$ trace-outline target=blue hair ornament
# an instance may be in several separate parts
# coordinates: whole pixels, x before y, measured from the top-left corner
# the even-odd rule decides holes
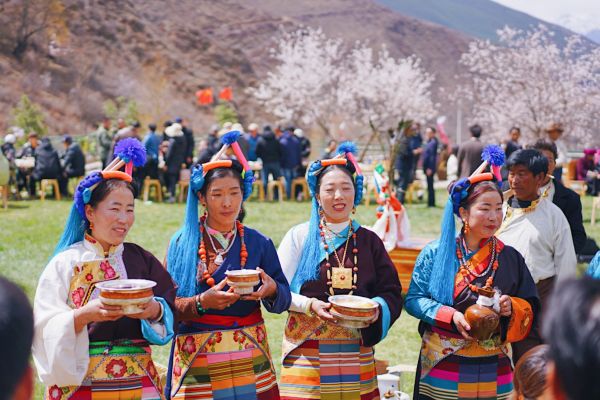
[[[220,140],[222,144],[226,145],[230,145],[237,141],[242,132],[238,131],[231,131],[226,133],[222,136]]]
[[[126,138],[121,140],[115,145],[114,154],[117,158],[118,157],[126,163],[133,162],[134,167],[140,167],[145,165],[146,159],[146,151],[144,146],[138,139],[132,138]]]
[[[483,149],[482,156],[482,160],[487,162],[493,166],[500,166],[504,165],[505,161],[505,154],[501,147],[497,145],[488,145]]]
[[[353,142],[349,141],[345,141],[340,144],[336,152],[338,154],[342,154],[351,153],[355,155],[357,154],[357,148],[355,144]]]
[[[82,219],[86,220],[85,211],[85,206],[89,201],[91,197],[91,188],[97,184],[102,181],[103,177],[101,171],[95,171],[83,179],[78,185],[75,191],[74,196],[74,205],[77,211]]]

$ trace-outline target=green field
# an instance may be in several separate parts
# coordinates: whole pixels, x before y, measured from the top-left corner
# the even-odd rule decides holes
[[[70,201],[24,201],[10,203],[7,211],[0,208],[0,274],[16,282],[33,298],[37,283],[37,279],[53,251],[70,208]],[[128,241],[134,242],[151,251],[160,259],[164,257],[169,238],[183,219],[184,205],[148,204],[137,202],[136,207],[136,222],[128,237]],[[287,229],[309,218],[310,203],[264,203],[250,202],[246,204],[247,212],[246,224],[261,231],[272,238],[277,246]],[[388,361],[392,365],[401,363],[416,364],[420,341],[417,331],[417,320],[404,313],[392,328],[388,336],[376,349],[376,358]],[[430,209],[421,204],[407,205],[413,235],[433,237],[438,236],[442,211],[441,207]],[[285,315],[265,314],[270,344],[275,365],[279,365],[281,340]],[[584,199],[584,220],[587,232],[593,238],[600,239],[600,228],[597,224],[593,229],[590,225],[591,198]],[[362,224],[372,224],[375,219],[375,206],[359,206],[356,217]],[[165,365],[168,354],[168,347],[155,347],[155,359]],[[401,379],[403,390],[412,394],[413,374],[405,374]],[[41,398],[42,388],[38,385],[36,398]],[[443,194],[438,192],[438,204],[442,204]]]

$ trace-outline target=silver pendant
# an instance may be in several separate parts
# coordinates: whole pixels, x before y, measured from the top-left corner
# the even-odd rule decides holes
[[[222,262],[224,261],[222,255],[219,253],[217,253],[217,254],[214,261],[215,265],[219,266],[224,263]]]

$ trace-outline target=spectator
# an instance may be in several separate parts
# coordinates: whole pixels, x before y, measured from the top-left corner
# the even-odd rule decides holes
[[[597,170],[597,167],[594,163],[594,158],[596,151],[595,149],[584,149],[584,156],[577,161],[576,174],[576,178],[581,181],[585,181],[587,185],[587,193],[595,197],[599,192],[599,182],[600,182]]]
[[[162,140],[164,141],[168,141],[169,139],[168,135],[166,133],[166,129],[174,123],[170,120],[168,120],[163,123],[163,131]]]
[[[550,360],[549,347],[546,345],[540,345],[533,348],[523,355],[515,367],[513,380],[514,386],[514,390],[513,399],[518,400],[522,399],[539,400],[550,399],[550,392],[547,377],[548,367]]]
[[[195,145],[195,141],[192,130],[186,126],[185,121],[180,117],[175,118],[175,122],[180,124],[182,127],[183,134],[186,141],[185,156],[185,163],[187,168],[191,167],[193,160],[193,154]]]
[[[248,144],[248,148],[247,159],[249,161],[257,161],[258,158],[256,152],[256,148],[259,140],[258,127],[257,123],[250,123],[248,126],[248,133],[244,136]]]
[[[432,127],[428,127],[426,130],[426,138],[427,142],[423,154],[423,170],[426,176],[428,192],[428,207],[435,207],[434,175],[435,175],[437,167],[437,155],[438,141],[436,137],[436,129]]]
[[[112,154],[110,154],[110,150],[112,145],[113,136],[111,130],[111,122],[109,118],[104,118],[103,122],[99,126],[96,135],[98,143],[99,155],[103,168],[105,168],[108,164],[112,158]]]
[[[35,165],[31,176],[34,190],[35,188],[35,183],[44,179],[55,179],[60,181],[62,174],[62,170],[58,153],[53,147],[49,139],[45,137],[41,139],[40,144],[35,150]],[[29,192],[33,196],[35,196],[35,190],[33,193]]]
[[[410,174],[410,184],[415,180],[417,167],[418,162],[423,150],[423,137],[421,133],[421,124],[417,122],[413,123],[413,128],[414,134],[410,138],[410,148],[412,149],[414,157],[413,156],[412,166]]]
[[[321,159],[330,159],[336,156],[337,144],[338,146],[337,141],[332,139],[328,143],[322,154]]]
[[[143,139],[143,143],[146,150],[146,160],[144,177],[149,177],[152,179],[158,179],[158,163],[159,147],[161,140],[156,131],[157,127],[153,122],[147,126],[149,130]]]
[[[542,305],[541,316],[539,320],[543,320],[549,297],[556,283],[575,275],[577,261],[568,222],[560,209],[553,203],[540,198],[539,191],[548,171],[548,161],[538,150],[524,149],[513,153],[507,162],[509,173],[509,185],[514,194],[506,200],[506,214],[502,225],[498,231],[497,237],[506,244],[516,248],[524,258],[535,282]],[[533,328],[528,338],[513,345],[514,356],[517,361],[527,350],[541,343],[539,329]]]
[[[458,179],[458,160],[457,156],[459,148],[458,145],[452,145],[451,152],[448,159],[447,164],[447,179],[452,182]]]
[[[292,198],[291,188],[292,184],[292,180],[296,177],[297,170],[301,163],[301,147],[300,142],[296,136],[292,133],[294,128],[288,127],[279,139],[282,151],[281,166],[282,167],[281,171],[286,181],[286,194],[288,199]]]
[[[558,156],[556,147],[554,143],[546,140],[539,140],[534,144],[533,148],[541,153],[548,159],[549,166],[547,174],[540,190],[543,197],[548,197],[564,214],[569,224],[574,248],[576,254],[580,254],[586,243],[587,237],[582,219],[582,203],[579,195],[572,190],[566,187],[559,181],[554,180],[553,174],[555,167],[555,161]]]
[[[396,142],[396,147],[397,151],[394,164],[395,170],[395,175],[396,195],[399,201],[403,204],[406,192],[410,184],[413,180],[414,173],[413,172],[414,159],[416,154],[412,145],[419,142],[412,139],[412,138],[416,133],[414,124],[412,124],[403,128]]]
[[[521,144],[519,144],[519,140],[521,135],[521,131],[520,128],[515,126],[511,128],[509,132],[510,140],[506,142],[505,151],[505,159],[508,159],[513,152],[522,148]]]
[[[554,177],[556,181],[562,182],[562,175],[563,167],[567,166],[568,159],[567,150],[565,145],[561,138],[563,131],[564,131],[562,123],[553,122],[545,131],[547,134],[549,139],[556,145],[558,152],[558,156],[556,160],[556,167],[554,173]]]
[[[175,203],[176,188],[182,167],[185,162],[185,154],[186,144],[181,124],[174,123],[166,129],[165,132],[168,137],[169,146],[165,156],[165,179],[167,187],[167,191],[170,196],[167,202],[170,203]]]
[[[85,177],[85,157],[78,143],[74,142],[71,136],[67,135],[63,135],[63,143],[65,150],[61,160],[62,174],[59,183],[61,194],[65,196],[69,196],[68,185],[68,179],[71,178]]]
[[[32,308],[24,292],[18,287],[5,278],[0,277],[0,352],[2,359],[0,366],[0,398],[15,400],[28,400],[33,398],[34,381],[32,368],[29,363],[33,339],[34,325]]]
[[[217,124],[213,124],[211,127],[207,140],[208,150],[211,154],[211,158],[218,151],[220,147],[220,143],[218,135],[219,131],[219,127]]]
[[[203,164],[204,163],[209,162],[213,154],[210,150],[209,147],[208,141],[207,139],[203,139],[199,141],[198,150],[198,154],[197,163]]]
[[[482,129],[478,124],[470,126],[469,130],[472,136],[470,140],[460,145],[458,156],[458,176],[461,178],[470,176],[477,168],[481,163],[481,156],[484,146],[480,139],[482,133]]]
[[[263,164],[262,171],[262,177],[265,191],[269,180],[269,175],[271,175],[273,180],[278,180],[281,175],[281,164],[282,151],[281,146],[270,126],[266,125],[263,129],[263,132],[257,144],[257,150],[256,148],[257,157],[261,159]]]
[[[304,131],[300,128],[294,129],[294,134],[300,142],[301,150],[301,165],[297,173],[298,176],[304,176],[308,165],[308,160],[310,156],[311,152],[311,143],[309,139],[304,135]]]
[[[16,138],[14,134],[7,134],[4,138],[4,142],[1,147],[1,150],[4,155],[10,163],[14,163],[14,161],[16,158],[16,150],[14,146],[16,142]]]
[[[567,281],[561,285],[560,290],[555,291],[550,302],[549,312],[543,327],[544,336],[547,340],[550,348],[549,354],[551,359],[548,375],[548,383],[554,399],[577,400],[600,399],[600,380],[597,373],[600,368],[600,281],[588,278]]]
[[[16,176],[18,191],[27,190],[31,198],[34,197],[36,193],[36,184],[32,177],[33,167],[19,167],[17,170]],[[20,159],[28,158],[33,160],[35,157],[35,152],[39,142],[37,133],[33,132],[30,132],[27,141],[21,149],[17,157]]]

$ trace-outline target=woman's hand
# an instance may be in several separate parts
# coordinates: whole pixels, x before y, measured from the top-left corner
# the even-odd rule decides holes
[[[310,308],[313,313],[317,315],[320,319],[335,322],[335,317],[327,311],[331,308],[331,304],[321,301],[317,299],[312,299]]]
[[[499,299],[500,311],[500,315],[504,317],[508,317],[511,316],[512,312],[512,301],[509,295],[502,295]]]
[[[161,305],[156,300],[152,299],[150,301],[144,304],[138,305],[138,307],[144,311],[134,314],[130,314],[126,316],[136,319],[145,320],[157,320],[161,313]]]
[[[211,309],[222,310],[228,307],[232,304],[239,300],[240,295],[234,293],[229,291],[222,291],[227,282],[226,278],[219,283],[201,294],[199,298],[200,303],[205,310]]]
[[[74,310],[74,322],[76,334],[82,331],[84,327],[93,322],[115,321],[126,315],[123,312],[122,307],[118,306],[105,305],[98,299],[90,301],[82,307]]]
[[[273,279],[261,268],[256,268],[256,270],[260,272],[260,276],[262,284],[257,291],[241,297],[242,300],[254,300],[258,301],[262,299],[267,299],[273,297],[277,294],[277,285]]]
[[[452,319],[457,329],[464,339],[469,340],[473,340],[473,338],[468,334],[468,330],[469,332],[471,328],[470,326],[467,322],[464,316],[464,314],[458,311],[455,311],[453,315]]]

